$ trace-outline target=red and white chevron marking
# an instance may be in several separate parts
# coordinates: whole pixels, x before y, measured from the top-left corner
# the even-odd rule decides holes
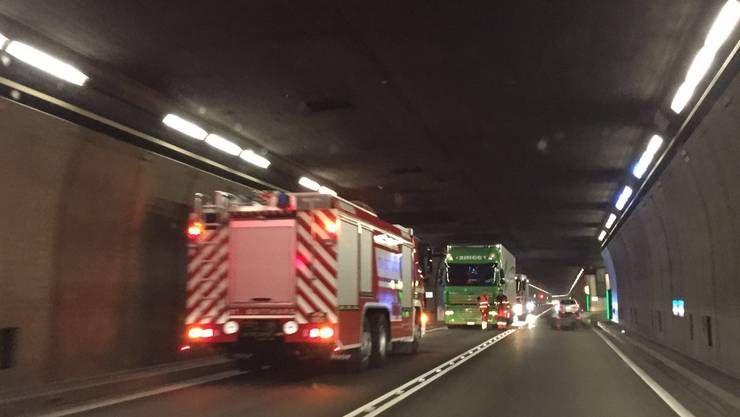
[[[188,249],[188,270],[186,308],[186,324],[201,323],[224,323],[227,319],[226,299],[227,283],[228,249],[228,228],[224,227],[214,230],[206,230],[199,243],[190,245]]]
[[[336,224],[337,218],[335,211],[331,209],[317,209],[309,211],[298,211],[297,216],[297,251],[296,274],[297,286],[296,290],[297,320],[301,323],[306,323],[312,312],[324,312],[332,323],[337,323],[337,256],[335,246],[331,242],[334,236],[326,230],[326,225],[332,223]]]

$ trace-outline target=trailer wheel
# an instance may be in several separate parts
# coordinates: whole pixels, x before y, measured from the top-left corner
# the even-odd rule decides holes
[[[371,335],[372,333],[372,346],[370,358],[370,365],[374,367],[382,367],[386,361],[389,344],[388,341],[388,329],[386,320],[383,314],[378,313],[371,316],[372,320]]]

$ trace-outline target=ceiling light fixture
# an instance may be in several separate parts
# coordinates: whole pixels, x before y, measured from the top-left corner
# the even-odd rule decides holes
[[[610,214],[605,224],[605,228],[608,229],[610,229],[614,223],[617,217],[614,213],[610,213]]]
[[[83,86],[89,77],[73,66],[58,59],[48,54],[19,41],[11,41],[7,46],[6,50],[8,54],[34,67],[51,75],[76,85]]]
[[[242,153],[242,149],[237,144],[218,135],[214,134],[209,134],[204,141],[213,147],[231,155],[235,156]]]
[[[298,184],[310,190],[315,191],[319,191],[320,187],[321,187],[320,184],[313,180],[309,178],[305,177],[301,177],[298,182]]]
[[[258,167],[265,169],[269,167],[271,163],[269,160],[251,150],[244,150],[239,156],[244,160]]]
[[[603,241],[606,236],[606,230],[601,230],[600,234],[598,236],[598,241]]]
[[[583,274],[584,272],[584,268],[580,268],[580,269],[575,278],[568,292],[564,294],[561,294],[553,295],[553,297],[562,297],[569,296],[578,281]]]
[[[548,291],[543,289],[531,283],[530,283],[528,285],[536,289],[549,295],[553,295]]]
[[[641,156],[638,162],[634,167],[632,171],[633,175],[637,178],[640,179],[644,174],[660,148],[662,146],[663,140],[659,135],[653,135],[647,146],[645,150]]]
[[[697,85],[706,74],[711,67],[717,52],[733,31],[740,17],[740,1],[736,0],[728,0],[719,12],[706,37],[703,47],[698,51],[691,64],[688,70],[684,81],[676,92],[671,103],[671,109],[676,113],[680,113],[685,107],[693,95]]]
[[[337,193],[333,190],[329,188],[324,186],[320,186],[318,190],[318,192],[322,194],[326,194],[334,196],[337,196]]]
[[[195,139],[200,140],[204,140],[208,134],[205,130],[198,125],[173,114],[167,114],[163,119],[163,123],[169,127]]]
[[[628,186],[625,186],[619,196],[615,204],[616,209],[621,211],[627,203],[633,192],[632,188]]]

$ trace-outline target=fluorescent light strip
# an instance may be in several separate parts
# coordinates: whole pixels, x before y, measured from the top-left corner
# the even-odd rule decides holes
[[[320,184],[313,180],[309,178],[305,177],[301,177],[298,182],[298,184],[310,190],[315,191],[319,191],[320,187],[321,187]]]
[[[659,135],[653,135],[645,150],[641,156],[638,162],[634,167],[632,172],[635,177],[639,179],[642,177],[651,163],[660,147],[662,146],[663,140]]]
[[[623,189],[616,202],[615,205],[616,208],[621,211],[627,203],[633,192],[632,188],[626,185]]]
[[[598,236],[598,241],[603,241],[606,236],[606,230],[601,230],[600,234]]]
[[[271,163],[269,160],[257,154],[251,150],[244,150],[239,156],[244,160],[258,167],[265,169],[269,167]]]
[[[533,284],[529,283],[528,285],[540,291],[549,294],[547,295],[551,295],[551,293],[550,292],[539,287]]]
[[[570,295],[577,282],[584,272],[584,268],[580,268],[580,269],[573,282],[568,292],[564,294],[561,294],[553,295],[553,297],[562,297]]]
[[[1,33],[0,34],[0,50],[1,50],[5,47],[9,40],[9,38],[8,38]]]
[[[329,188],[324,186],[320,186],[318,192],[324,194],[332,195],[333,196],[337,196],[337,193],[333,190]]]
[[[740,1],[734,0],[728,0],[720,11],[708,33],[705,42],[705,46],[715,51],[719,49],[722,46],[734,29],[740,17]]]
[[[211,146],[217,149],[234,156],[238,155],[242,153],[242,149],[237,144],[218,135],[214,134],[210,134],[206,137],[205,142]]]
[[[728,38],[733,31],[740,17],[740,1],[736,0],[728,0],[722,8],[711,27],[706,37],[704,45],[697,53],[692,62],[688,70],[684,81],[676,92],[671,103],[671,109],[676,113],[680,113],[685,107],[693,95],[698,84],[704,77],[711,67],[717,52]]]
[[[169,127],[195,139],[200,140],[204,140],[208,133],[202,128],[196,124],[173,114],[168,114],[163,119],[163,123]]]
[[[608,229],[610,229],[614,223],[617,217],[614,213],[610,213],[610,214],[605,224],[605,228]]]
[[[51,75],[76,85],[83,86],[89,77],[73,66],[58,59],[48,54],[19,41],[11,41],[6,48],[6,52],[14,57]]]

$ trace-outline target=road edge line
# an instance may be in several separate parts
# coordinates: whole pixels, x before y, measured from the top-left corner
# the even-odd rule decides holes
[[[654,391],[656,395],[660,398],[680,417],[697,417],[684,406],[645,371],[630,359],[615,345],[597,330],[593,328],[593,330],[617,355],[624,363],[628,365],[635,374],[649,387]]]
[[[165,385],[161,387],[145,391],[112,398],[91,403],[67,408],[60,410],[33,415],[36,417],[63,417],[71,415],[94,410],[140,399],[167,393],[182,389],[230,378],[247,373],[247,371],[242,371],[235,370],[231,371],[227,371],[212,375],[184,381],[179,383]]]

